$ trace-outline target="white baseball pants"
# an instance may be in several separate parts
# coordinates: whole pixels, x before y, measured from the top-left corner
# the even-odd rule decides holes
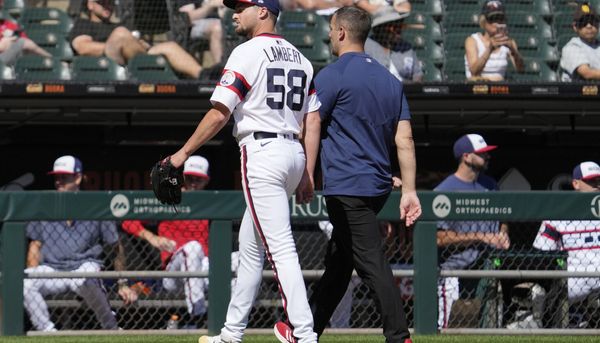
[[[62,293],[68,291],[74,292],[83,297],[87,305],[94,311],[96,316],[104,329],[117,329],[117,324],[115,316],[110,308],[105,291],[99,279],[70,278],[72,279],[63,278],[59,279],[24,279],[24,306],[29,315],[34,328],[41,331],[51,331],[55,329],[54,323],[50,320],[50,316],[44,296]],[[77,269],[71,272],[98,272],[101,268],[99,264],[94,262],[86,262]],[[46,265],[40,265],[24,270],[27,272],[54,272],[58,270]]]
[[[317,336],[313,330],[313,321],[290,224],[289,199],[294,192],[303,174],[305,166],[305,155],[299,141],[282,138],[243,141],[241,147],[242,180],[247,207],[241,224],[239,236],[240,260],[237,283],[234,288],[228,310],[225,325],[221,332],[221,337],[236,342],[241,342],[244,330],[247,325],[248,317],[261,283],[264,255],[265,253],[274,271],[285,310],[294,334],[300,343],[317,342]]]
[[[450,316],[453,303],[459,298],[459,281],[457,277],[447,277],[443,278],[438,278],[438,328],[447,328]]]

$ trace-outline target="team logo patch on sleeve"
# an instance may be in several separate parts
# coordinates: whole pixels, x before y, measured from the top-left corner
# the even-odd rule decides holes
[[[220,80],[219,85],[226,87],[230,86],[231,85],[235,82],[236,76],[234,72],[230,70],[224,72]]]

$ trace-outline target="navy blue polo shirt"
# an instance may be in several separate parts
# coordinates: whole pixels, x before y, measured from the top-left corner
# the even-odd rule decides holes
[[[323,195],[378,196],[390,192],[392,188],[390,153],[395,146],[394,139],[398,120],[410,120],[410,113],[401,82],[392,75],[388,70],[366,53],[344,53],[337,61],[321,70],[315,79],[315,85],[318,97],[321,102],[320,114],[324,131],[321,140],[321,162],[323,177]]]

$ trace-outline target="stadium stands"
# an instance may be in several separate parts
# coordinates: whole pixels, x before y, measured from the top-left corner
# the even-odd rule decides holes
[[[144,55],[140,54],[131,59],[128,63],[128,70],[132,79],[140,81],[173,81],[178,79],[173,70],[172,70],[164,56],[160,55]]]
[[[51,58],[35,55],[25,55],[17,60],[15,67],[16,80],[39,81],[64,80],[70,80],[70,74],[68,66],[55,57]]]
[[[72,60],[74,53],[68,41],[64,38],[62,34],[50,31],[44,31],[34,30],[27,33],[28,37],[33,40],[36,44],[57,58],[64,61],[68,61]]]
[[[72,27],[73,25],[73,20],[62,10],[55,8],[26,8],[22,13],[19,19],[20,25],[28,32],[35,31],[33,30],[42,31],[60,33],[66,36]]]
[[[77,56],[73,60],[71,67],[72,80],[77,81],[119,81],[127,79],[125,68],[117,64],[111,59],[104,57]]]

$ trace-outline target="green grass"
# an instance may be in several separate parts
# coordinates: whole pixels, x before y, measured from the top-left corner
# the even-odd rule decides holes
[[[141,335],[136,336],[54,336],[32,337],[0,337],[0,342],[5,343],[78,343],[82,342],[89,343],[197,343],[198,336]],[[557,342],[579,343],[600,342],[600,337],[592,336],[559,336],[555,335],[549,336],[482,336],[458,335],[445,335],[443,336],[417,336],[412,339],[416,343],[443,343],[474,343],[478,342],[493,343],[520,343]],[[374,342],[383,343],[385,339],[380,335],[325,335],[321,338],[320,343],[330,343],[353,342],[370,343]],[[244,343],[277,343],[278,341],[271,335],[249,335],[244,338]]]

